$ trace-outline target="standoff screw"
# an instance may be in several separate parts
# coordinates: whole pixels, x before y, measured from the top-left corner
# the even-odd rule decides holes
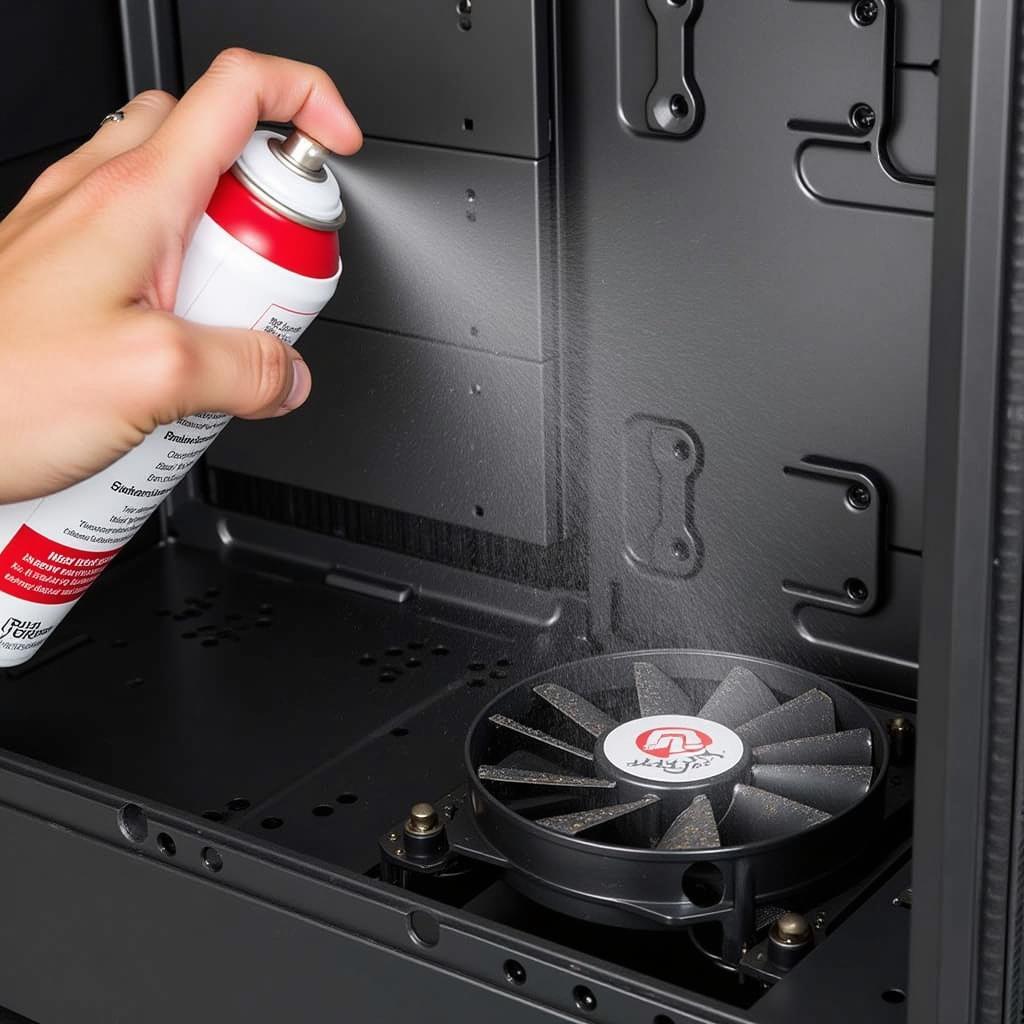
[[[845,587],[847,595],[851,600],[858,603],[862,603],[868,599],[869,593],[867,586],[861,579],[852,578],[846,581]]]
[[[879,10],[876,0],[858,0],[853,4],[851,15],[854,21],[858,26],[865,27],[874,23],[877,18]]]
[[[406,831],[415,835],[422,835],[431,833],[438,828],[438,816],[433,806],[425,801],[412,806],[406,827]]]
[[[770,936],[773,941],[789,946],[802,945],[810,940],[812,934],[811,929],[805,917],[795,912],[787,912],[780,916],[771,927]]]
[[[854,129],[861,133],[868,133],[874,128],[876,121],[876,116],[872,107],[865,103],[855,103],[851,109],[849,115],[849,122]]]
[[[862,511],[868,508],[871,503],[871,493],[868,487],[862,484],[854,484],[847,489],[846,499],[851,508],[858,511]]]

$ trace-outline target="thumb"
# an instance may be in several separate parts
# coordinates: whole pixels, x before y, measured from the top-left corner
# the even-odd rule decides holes
[[[164,376],[166,406],[174,413],[171,419],[200,412],[221,412],[246,418],[262,418],[281,415],[300,406],[311,392],[311,374],[302,357],[273,334],[253,330],[207,326],[169,317],[174,323],[172,350],[168,357],[172,370]]]

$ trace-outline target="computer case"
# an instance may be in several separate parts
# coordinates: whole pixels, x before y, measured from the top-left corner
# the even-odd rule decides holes
[[[79,142],[129,94],[154,86],[180,94],[224,47],[242,46],[315,62],[332,74],[365,131],[363,151],[335,164],[348,209],[339,292],[301,342],[316,382],[308,406],[281,420],[235,423],[32,662],[4,672],[0,724],[0,1004],[33,1021],[211,1020],[590,1020],[612,1024],[817,1021],[988,1024],[1022,1020],[1021,638],[1024,531],[1024,175],[1020,11],[1012,0],[153,0],[50,2],[7,9],[0,198],[6,211],[43,167]],[[595,800],[550,815],[502,788],[563,778],[510,750],[509,731],[581,764],[627,702],[698,709],[732,671],[751,672],[776,704],[822,692],[837,717],[826,730],[866,735],[870,754],[830,779],[826,805],[783,842],[715,807],[722,846],[659,861],[665,823],[639,836]],[[868,779],[851,810],[835,794],[855,778]]]

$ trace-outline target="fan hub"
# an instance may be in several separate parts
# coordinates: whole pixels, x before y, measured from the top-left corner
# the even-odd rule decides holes
[[[695,716],[664,714],[630,720],[610,730],[596,746],[595,763],[599,774],[616,782],[620,799],[632,799],[648,793],[656,793],[670,812],[677,806],[682,809],[698,794],[706,794],[717,807],[727,802],[731,787],[748,776],[751,759],[749,747],[735,731],[721,724]]]

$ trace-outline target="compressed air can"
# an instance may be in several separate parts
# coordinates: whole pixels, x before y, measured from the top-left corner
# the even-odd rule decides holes
[[[243,327],[272,333],[291,346],[334,294],[341,270],[337,232],[345,216],[338,183],[325,164],[327,150],[297,130],[286,137],[264,130],[256,131],[233,168],[222,176],[183,260],[174,313],[189,320],[212,326]],[[107,469],[54,495],[0,507],[0,666],[15,666],[29,659],[44,643],[71,608],[192,467],[227,424],[229,416],[208,411],[160,427]]]

